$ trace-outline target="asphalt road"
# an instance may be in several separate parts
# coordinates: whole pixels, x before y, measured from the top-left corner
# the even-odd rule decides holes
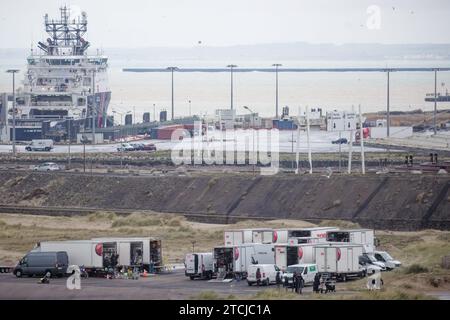
[[[11,274],[0,274],[0,299],[17,299],[21,300],[30,299],[137,299],[188,299],[201,293],[201,292],[212,291],[220,295],[250,296],[268,287],[248,286],[246,281],[234,281],[229,283],[217,282],[210,282],[206,280],[191,280],[184,275],[184,271],[180,270],[167,274],[153,275],[147,278],[141,278],[137,280],[95,278],[81,279],[81,290],[71,290],[67,289],[66,284],[67,278],[60,278],[50,279],[50,284],[39,284],[39,277],[27,278],[29,277],[17,278]],[[305,287],[304,294],[312,294],[312,287]]]
[[[313,153],[326,153],[339,151],[339,145],[330,143],[339,138],[339,132],[316,131],[310,132],[310,144]],[[296,149],[297,131],[279,131],[279,151],[289,153]],[[172,150],[177,144],[181,143],[190,145],[192,138],[186,138],[181,142],[173,142],[169,140],[145,140],[144,143],[154,143],[158,150]],[[117,152],[118,143],[108,144],[86,145],[86,153],[106,153]],[[239,144],[235,145],[238,151],[248,150],[252,148],[252,142],[253,136],[245,130],[237,130],[236,136],[247,135],[249,145]],[[262,133],[255,131],[255,148],[258,149],[258,140],[262,151],[267,142],[267,137]],[[299,150],[303,153],[308,151],[306,134],[302,132],[300,138]],[[68,145],[56,145],[50,153],[68,153]],[[219,147],[222,142],[218,140],[220,133],[213,133],[208,136],[214,140],[210,145],[211,148],[215,146]],[[83,153],[83,145],[71,145],[71,153]],[[12,145],[0,145],[0,153],[7,153],[12,152]],[[28,153],[25,149],[25,145],[17,145],[17,152],[22,153]],[[343,144],[341,147],[342,152],[348,152],[349,148],[349,144]],[[365,148],[366,152],[379,151],[383,151],[383,149]],[[349,132],[343,132],[341,137],[350,140]],[[354,152],[360,152],[360,147],[353,147]],[[228,140],[229,144],[233,140]],[[41,152],[32,152],[36,154]]]

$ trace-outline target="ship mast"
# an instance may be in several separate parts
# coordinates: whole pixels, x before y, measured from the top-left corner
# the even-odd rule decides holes
[[[47,39],[47,44],[40,42],[38,43],[38,47],[50,55],[59,55],[62,53],[57,49],[62,48],[70,48],[71,50],[70,54],[75,55],[83,55],[86,50],[89,47],[90,43],[82,38],[87,31],[87,14],[83,11],[80,18],[78,17],[71,19],[70,14],[70,9],[65,6],[60,8],[60,19],[49,19],[48,14],[44,15],[46,32],[52,37]]]

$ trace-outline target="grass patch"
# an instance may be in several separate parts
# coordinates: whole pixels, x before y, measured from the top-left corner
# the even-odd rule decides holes
[[[425,273],[429,272],[429,269],[425,267],[418,264],[413,264],[403,269],[403,272],[406,274],[414,274]]]
[[[110,212],[99,211],[88,215],[87,217],[88,221],[92,222],[99,221],[105,221],[103,220],[111,221],[115,220],[117,217],[116,213]]]
[[[192,296],[191,299],[194,300],[223,300],[223,298],[213,291],[204,291],[195,296]]]
[[[352,221],[336,220],[322,220],[319,224],[320,227],[328,227],[332,226],[333,227],[337,227],[343,229],[358,229],[362,227],[357,223],[351,222]]]

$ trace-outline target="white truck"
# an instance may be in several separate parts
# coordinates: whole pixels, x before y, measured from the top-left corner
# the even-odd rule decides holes
[[[88,273],[103,273],[105,268],[111,267],[111,255],[117,251],[116,243],[106,243],[90,240],[70,240],[68,241],[52,241],[40,242],[31,252],[56,252],[58,251],[67,252],[69,261],[69,265],[83,266]]]
[[[260,228],[256,229],[240,229],[228,230],[224,232],[224,242],[225,246],[230,246],[242,244],[247,243],[261,243],[259,244],[268,243],[273,243],[274,233],[272,229],[266,228]]]
[[[292,237],[288,239],[287,244],[291,245],[300,244],[315,243],[319,243],[324,242],[323,239],[324,238],[312,237]]]
[[[246,243],[248,244],[243,244],[231,246],[220,246],[214,248],[214,271],[223,277],[231,276],[235,275],[242,278],[246,278],[248,270],[248,266],[252,264],[274,264],[274,244],[268,244]]]
[[[152,237],[108,237],[104,238],[93,238],[94,241],[109,242],[113,242],[117,243],[117,252],[119,255],[119,265],[130,266],[139,266],[151,273],[158,272],[163,268],[162,253],[162,244],[160,239]]]
[[[25,147],[25,150],[30,151],[51,151],[54,147],[54,145],[53,140],[49,139],[35,139],[37,140],[32,140],[30,144]]]
[[[185,259],[185,275],[189,277],[192,281],[196,278],[207,279],[212,279],[214,272],[214,264],[213,253],[209,252],[210,253],[192,253],[186,254]]]
[[[347,230],[331,231],[327,231],[326,240],[330,242],[342,242],[360,244],[364,245],[364,252],[369,253],[374,252],[375,248],[375,235],[374,230],[370,229],[349,229]]]
[[[286,229],[275,229],[273,239],[274,237],[274,243],[287,243],[290,238],[302,238],[304,237],[319,238],[321,242],[326,242],[327,231],[335,231],[340,229],[336,227],[312,227],[310,228]]]
[[[74,265],[83,266],[89,274],[99,274],[104,273],[106,269],[119,266],[144,268],[150,272],[155,272],[160,270],[162,263],[161,241],[153,238],[95,238],[97,239],[85,240],[54,241],[40,242],[33,251],[63,251],[67,252],[69,260],[69,265]],[[117,262],[114,262],[114,257],[117,257]]]
[[[289,245],[283,244],[275,245],[275,263],[283,272],[286,271],[288,266],[293,265],[311,263],[315,263],[315,255],[314,250],[315,246],[320,244],[311,243],[309,244],[297,244]]]
[[[314,250],[315,256],[315,262],[318,267],[318,272],[322,274],[326,274],[331,277],[340,280],[345,281],[350,277],[364,277],[364,270],[360,267],[359,258],[363,253],[363,245],[359,244],[331,244],[325,244],[317,245]]]

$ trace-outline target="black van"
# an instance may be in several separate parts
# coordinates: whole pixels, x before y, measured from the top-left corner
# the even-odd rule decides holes
[[[21,277],[24,275],[32,276],[35,275],[45,275],[48,277],[56,276],[60,277],[66,274],[68,263],[68,257],[67,252],[61,251],[59,252],[31,252],[21,259],[17,266],[14,268],[13,272],[17,277]]]

